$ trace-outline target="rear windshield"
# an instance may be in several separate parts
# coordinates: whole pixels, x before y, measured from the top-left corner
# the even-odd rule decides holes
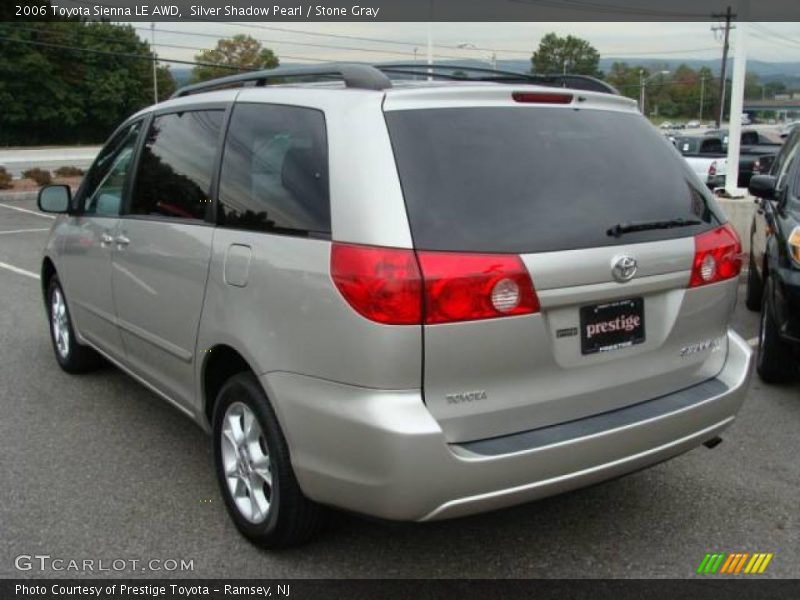
[[[484,252],[529,253],[633,243],[691,236],[711,228],[724,220],[711,195],[664,137],[638,115],[607,111],[536,107],[480,107],[404,110],[385,113],[406,203],[415,246],[421,249]],[[617,224],[680,219],[701,220],[701,225],[628,233],[617,239],[607,232]]]

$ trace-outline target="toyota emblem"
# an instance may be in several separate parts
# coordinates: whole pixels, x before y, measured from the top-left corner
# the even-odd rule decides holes
[[[612,274],[615,280],[619,282],[627,282],[633,278],[637,270],[637,261],[633,258],[629,256],[618,256],[613,259],[612,264]]]

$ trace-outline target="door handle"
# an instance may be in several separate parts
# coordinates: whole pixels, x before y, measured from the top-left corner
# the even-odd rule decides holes
[[[105,247],[111,244],[114,240],[114,238],[109,234],[105,232],[101,234],[100,239],[100,243],[102,247]]]
[[[121,246],[125,246],[129,245],[130,241],[130,239],[123,235],[118,235],[114,240],[118,247]]]

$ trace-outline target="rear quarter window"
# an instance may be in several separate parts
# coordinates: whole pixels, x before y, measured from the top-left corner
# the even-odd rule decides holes
[[[511,106],[400,110],[385,113],[416,248],[457,251],[530,253],[634,243],[695,235],[724,221],[711,195],[672,146],[645,119],[636,114],[585,109]],[[701,224],[677,229],[636,232],[617,239],[607,233],[615,224],[676,219],[701,220]]]
[[[328,174],[328,156],[325,118],[321,111],[308,108],[268,104],[242,103],[234,107],[225,143],[220,182],[218,222],[219,226],[259,231],[297,235],[330,234],[331,229]]]

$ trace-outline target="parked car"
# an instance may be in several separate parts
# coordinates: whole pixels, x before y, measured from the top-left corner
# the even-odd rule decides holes
[[[672,139],[675,146],[697,176],[706,184],[709,189],[715,189],[724,186],[727,161],[722,139],[708,136],[674,136]]]
[[[687,128],[697,128],[701,127],[701,123],[699,121],[693,120],[689,121],[686,125]]]
[[[667,130],[676,128],[674,124],[668,121],[664,121],[666,122],[661,123],[660,128],[663,130]]]
[[[765,382],[774,383],[788,381],[796,377],[800,356],[800,128],[796,128],[790,136],[768,174],[753,177],[749,187],[751,194],[757,197],[758,208],[755,212],[750,231],[751,247],[746,293],[746,305],[750,310],[760,311],[759,346],[757,369],[760,376]]]
[[[527,84],[534,76],[521,75],[511,83],[392,80],[380,69],[366,65],[325,65],[242,74],[184,88],[171,100],[133,114],[112,135],[72,199],[66,186],[46,186],[39,195],[40,209],[58,214],[46,246],[40,274],[56,361],[69,374],[92,369],[103,356],[210,431],[220,492],[234,523],[245,536],[270,548],[304,542],[319,530],[328,506],[388,519],[426,521],[467,515],[551,495],[641,469],[707,443],[711,448],[736,417],[749,383],[750,347],[729,327],[741,264],[739,239],[710,193],[629,100],[617,95]],[[639,175],[620,182],[618,165]]]
[[[779,134],[781,138],[786,138],[791,134],[792,130],[800,126],[800,121],[793,121],[785,124],[781,130]]]

